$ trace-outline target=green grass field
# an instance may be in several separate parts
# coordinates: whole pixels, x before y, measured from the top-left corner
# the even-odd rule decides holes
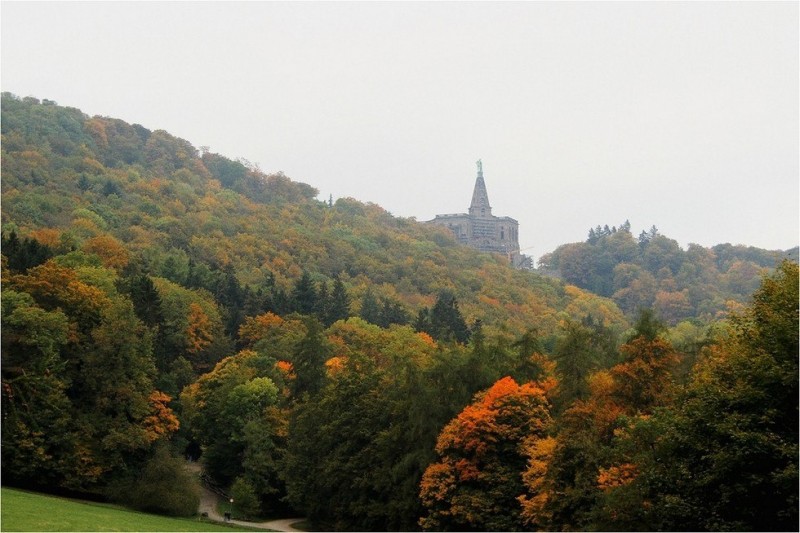
[[[164,532],[181,531],[252,531],[252,529],[229,527],[225,525],[196,519],[185,519],[173,518],[127,510],[113,505],[73,500],[2,487],[0,491],[0,531],[160,531]]]

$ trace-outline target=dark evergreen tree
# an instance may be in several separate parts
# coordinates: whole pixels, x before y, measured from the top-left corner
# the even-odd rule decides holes
[[[482,320],[476,319],[470,329],[470,337],[474,352],[479,353],[485,353],[486,349],[486,336],[483,330]]]
[[[121,291],[127,293],[133,305],[135,314],[151,332],[153,341],[152,346],[153,357],[158,373],[156,383],[157,388],[169,394],[174,397],[179,393],[182,386],[195,377],[194,372],[176,371],[176,368],[181,368],[181,364],[176,362],[177,350],[170,346],[166,330],[161,298],[151,278],[146,273],[140,272],[130,276],[121,282]]]
[[[12,257],[14,261],[20,252],[21,244],[16,232],[12,230],[8,236],[3,235],[2,240],[2,255],[8,259],[9,264],[8,266],[13,270],[18,270],[12,266]]]
[[[630,340],[637,337],[643,337],[650,342],[656,338],[667,329],[664,323],[659,320],[652,309],[642,309],[639,313],[636,323],[634,326],[634,331]]]
[[[430,310],[426,307],[419,310],[413,326],[416,332],[425,332],[429,334],[431,329],[430,322]]]
[[[260,287],[257,292],[261,295],[260,300],[260,305],[259,314],[267,312],[271,312],[278,315],[283,315],[289,312],[288,298],[286,296],[285,292],[276,287],[275,278],[274,273],[268,272],[264,285]]]
[[[294,368],[295,378],[291,383],[291,389],[295,398],[299,398],[306,393],[313,395],[320,390],[324,383],[325,377],[325,361],[329,358],[330,348],[325,339],[322,324],[314,317],[307,317],[304,322],[308,332],[298,343],[294,351],[292,364]]]
[[[291,313],[293,310],[293,303],[291,297],[286,292],[286,291],[279,287],[275,287],[272,292],[269,298],[267,310],[272,312],[277,315],[282,316]]]
[[[235,336],[240,326],[244,319],[244,296],[242,288],[236,276],[235,270],[232,265],[228,264],[218,276],[217,284],[215,294],[217,300],[223,308],[225,315],[225,331],[228,335]]]
[[[315,308],[314,312],[317,317],[327,328],[332,322],[328,322],[329,312],[331,302],[327,282],[323,280],[319,285],[316,295]]]
[[[304,272],[300,279],[297,282],[292,292],[291,298],[292,310],[301,314],[310,315],[314,313],[316,309],[317,299],[317,294],[312,280],[308,272]]]
[[[7,258],[9,269],[16,272],[25,272],[30,268],[41,264],[54,255],[53,251],[48,246],[41,244],[35,239],[27,238],[20,240],[14,231],[11,231],[8,237],[2,237],[2,254]]]
[[[542,352],[541,344],[538,338],[537,330],[531,328],[521,335],[518,340],[514,342],[512,346],[518,350],[519,357],[529,357],[532,353]]]
[[[133,304],[136,315],[144,324],[150,327],[156,326],[162,324],[164,319],[161,304],[161,298],[153,283],[151,278],[147,275],[142,273],[131,278],[125,283],[128,294]]]
[[[465,321],[459,309],[455,295],[449,291],[442,291],[439,295],[436,302],[430,312],[430,329],[428,332],[435,340],[451,340],[460,343],[466,343],[469,339],[470,333]]]
[[[545,378],[545,370],[542,359],[533,358],[535,354],[541,354],[543,349],[536,330],[531,328],[524,333],[510,346],[517,350],[512,356],[514,359],[514,371],[512,375],[520,382],[533,381],[537,381]]]
[[[262,287],[258,287],[254,292],[249,286],[245,286],[243,293],[244,309],[244,316],[256,316],[266,312],[266,304],[267,298]]]
[[[350,300],[344,285],[341,280],[337,277],[334,281],[333,289],[330,298],[330,302],[327,311],[326,325],[330,325],[339,320],[347,319],[350,315]]]
[[[380,320],[380,309],[376,299],[370,288],[367,289],[362,299],[362,303],[360,313],[360,317],[366,321],[373,324],[378,325]]]
[[[494,346],[489,345],[480,320],[476,320],[470,331],[470,346],[466,356],[465,364],[460,370],[462,383],[465,389],[470,395],[487,388],[498,379],[502,362],[497,360],[498,353]]]
[[[388,298],[382,297],[381,300],[382,305],[380,307],[378,323],[381,327],[387,328],[393,324],[404,325],[409,323],[409,315],[399,302],[393,301]]]
[[[118,196],[121,194],[121,190],[119,186],[115,181],[107,180],[104,185],[102,189],[102,195],[107,196],[114,194]]]
[[[650,241],[650,237],[647,232],[643,230],[640,234],[638,238],[638,241],[640,249],[644,249]]]
[[[288,501],[307,516],[317,530],[341,531],[375,531],[386,530],[386,525],[377,522],[381,518],[374,516],[386,511],[386,501],[377,500],[378,494],[370,488],[374,482],[371,478],[379,465],[375,461],[375,435],[387,418],[385,399],[376,393],[380,376],[374,361],[358,352],[354,357],[359,365],[359,372],[345,372],[338,379],[329,381],[313,401],[302,402],[294,409],[289,426],[286,462],[288,470],[294,474],[287,479]]]
[[[559,383],[558,396],[554,404],[559,410],[565,409],[575,401],[585,399],[588,395],[589,391],[587,379],[590,374],[599,367],[592,340],[592,330],[584,324],[568,320],[564,325],[564,336],[559,339],[554,356],[559,377]]]

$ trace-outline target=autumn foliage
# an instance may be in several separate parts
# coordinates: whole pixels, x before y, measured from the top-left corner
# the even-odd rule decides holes
[[[168,437],[179,429],[180,425],[179,421],[172,410],[167,406],[171,399],[169,396],[159,391],[153,391],[149,397],[151,407],[149,416],[145,417],[142,422],[145,429],[148,440],[152,442],[164,437]]]
[[[690,247],[685,251],[654,228],[634,239],[629,226],[592,229],[586,243],[568,244],[543,257],[538,273],[511,269],[506,258],[463,247],[444,229],[393,216],[379,206],[347,198],[320,202],[313,187],[195,147],[166,132],[6,93],[2,99],[2,432],[3,484],[113,498],[152,511],[190,515],[198,509],[183,457],[197,457],[209,478],[242,501],[248,515],[303,516],[318,530],[791,530],[798,520],[798,264],[788,261],[762,280],[782,254],[740,246]]]
[[[425,529],[442,530],[514,530],[523,528],[519,498],[526,493],[520,474],[527,460],[524,449],[545,438],[551,420],[548,402],[543,389],[535,383],[517,384],[511,377],[504,377],[480,395],[442,430],[436,445],[439,461],[429,466],[422,478],[420,496],[428,512],[419,522]]]

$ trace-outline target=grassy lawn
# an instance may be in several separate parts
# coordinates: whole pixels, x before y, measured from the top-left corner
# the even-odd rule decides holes
[[[73,500],[2,487],[0,489],[1,531],[161,531],[165,532],[178,531],[252,531],[252,529],[232,527],[202,520],[173,518],[127,510],[113,505]]]

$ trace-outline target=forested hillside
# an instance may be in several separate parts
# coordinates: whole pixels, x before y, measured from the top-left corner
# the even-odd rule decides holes
[[[168,514],[193,514],[198,506],[182,465],[185,457],[199,458],[209,479],[233,497],[240,516],[303,512],[317,528],[341,530],[785,529],[797,523],[797,264],[788,261],[738,294],[740,303],[730,321],[682,322],[670,330],[647,308],[640,313],[550,276],[512,269],[504,258],[460,246],[446,230],[395,217],[378,206],[347,198],[321,202],[312,187],[193,146],[164,132],[5,92],[2,99],[2,462],[4,484],[93,495]],[[563,270],[570,261],[561,257],[548,265]],[[697,316],[720,318],[726,306]]]
[[[764,273],[773,269],[783,258],[798,262],[798,247],[784,251],[770,251],[742,245],[721,244],[707,248],[692,243],[684,251],[676,241],[660,234],[655,226],[634,238],[628,221],[619,226],[590,228],[587,240],[581,243],[565,244],[540,259],[539,264],[542,271],[557,275],[569,283],[612,299],[630,318],[640,309],[653,308],[661,318],[672,324],[688,319],[699,319],[706,322],[723,316],[747,301],[758,286]]]
[[[83,250],[91,238],[121,246],[133,268],[186,287],[208,289],[222,303],[253,296],[260,290],[283,313],[281,293],[288,294],[305,272],[314,283],[331,285],[337,276],[345,286],[357,312],[368,287],[378,303],[398,304],[414,317],[421,308],[432,306],[440,290],[453,291],[469,324],[480,318],[486,327],[522,332],[530,326],[530,316],[536,316],[540,330],[553,332],[561,310],[576,318],[590,312],[610,323],[621,323],[621,313],[610,303],[581,291],[565,291],[563,284],[508,268],[502,258],[479,254],[458,245],[447,231],[393,216],[378,206],[340,198],[332,205],[314,199],[318,191],[279,174],[267,175],[245,161],[235,161],[207,152],[201,154],[185,140],[113,119],[84,116],[79,110],[5,95],[3,101],[3,221],[6,238],[14,230],[18,238],[32,238],[55,253]],[[242,317],[226,316],[228,333],[235,332]],[[228,283],[229,294],[221,295],[223,283]]]

